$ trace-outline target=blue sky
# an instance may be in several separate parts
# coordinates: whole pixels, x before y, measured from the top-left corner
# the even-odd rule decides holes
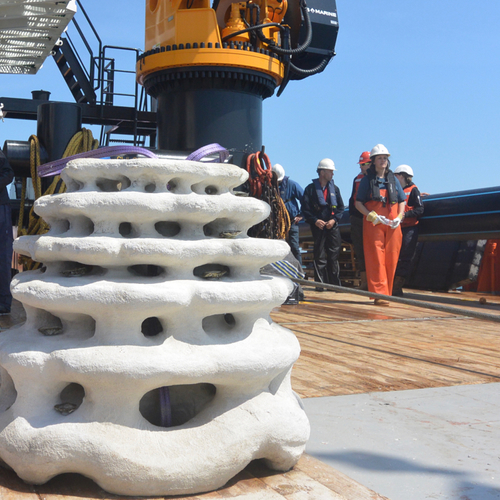
[[[345,200],[349,198],[353,177],[358,173],[357,160],[361,152],[381,142],[389,149],[393,168],[403,163],[413,166],[416,183],[422,192],[439,193],[500,185],[499,167],[500,131],[500,35],[497,25],[500,18],[500,2],[483,0],[475,3],[449,0],[412,2],[403,0],[337,0],[340,29],[336,49],[337,55],[322,74],[289,84],[282,96],[266,99],[263,104],[263,141],[272,163],[281,163],[289,175],[305,187],[314,176],[317,162],[325,157],[333,158],[337,168],[335,179]],[[105,44],[143,48],[144,28],[144,0],[105,1],[84,0],[84,5]],[[31,90],[42,89],[52,91],[51,99],[71,101],[71,97],[52,60],[48,59],[36,76],[20,76],[0,75],[0,96],[31,98]],[[7,119],[0,126],[0,145],[5,139],[24,140],[36,132],[36,123]]]

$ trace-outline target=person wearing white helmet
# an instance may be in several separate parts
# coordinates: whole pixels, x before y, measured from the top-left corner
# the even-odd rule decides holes
[[[355,207],[364,215],[363,230],[363,241],[368,287],[369,291],[384,295],[391,295],[402,239],[400,224],[403,218],[406,197],[401,185],[390,169],[389,152],[383,144],[377,144],[370,152],[371,164],[365,177],[361,180],[356,197]],[[383,299],[375,299],[375,305],[388,306],[389,302]]]
[[[356,197],[360,182],[364,178],[371,163],[369,151],[364,151],[360,156],[358,163],[361,171],[354,179],[349,204],[350,230],[351,240],[354,248],[356,268],[360,273],[361,282],[357,289],[364,290],[368,290],[363,245],[363,215],[356,209],[355,204]]]
[[[338,225],[345,209],[339,188],[335,184],[333,180],[335,168],[334,162],[328,158],[324,158],[319,163],[317,167],[318,178],[314,179],[305,189],[302,206],[302,212],[306,222],[310,225],[314,244],[314,271],[315,281],[335,285],[340,285],[340,273],[338,258],[341,246],[341,237]],[[325,289],[317,287],[318,292]]]
[[[413,182],[413,169],[407,165],[400,165],[395,169],[394,174],[399,181],[405,193],[406,199],[404,217],[401,223],[402,231],[402,244],[394,280],[392,295],[397,296],[403,296],[403,286],[411,271],[412,263],[418,240],[418,228],[419,218],[424,214],[424,207],[419,189]]]
[[[281,164],[274,164],[272,170],[276,173],[277,177],[280,195],[284,203],[290,217],[291,226],[287,237],[287,241],[291,249],[292,253],[299,263],[300,267],[300,271],[302,271],[302,259],[300,251],[299,236],[299,228],[298,224],[302,219],[301,210],[301,206],[304,192],[302,187],[288,176],[285,175],[285,170]]]

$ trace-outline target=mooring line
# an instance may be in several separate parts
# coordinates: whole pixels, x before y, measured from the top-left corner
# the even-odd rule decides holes
[[[404,298],[384,295],[355,289],[312,281],[293,278],[292,281],[300,285],[317,287],[337,292],[354,294],[375,299],[381,299],[401,304],[424,308],[460,315],[488,321],[500,322],[500,315],[497,315],[461,309],[456,307],[440,305],[413,299]]]

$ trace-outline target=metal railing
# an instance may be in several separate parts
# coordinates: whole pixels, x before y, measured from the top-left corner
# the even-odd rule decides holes
[[[148,111],[148,98],[141,86],[141,92],[135,77],[135,64],[141,52],[139,49],[109,45],[104,45],[88,14],[82,4],[82,0],[76,0],[80,11],[86,22],[86,27],[74,17],[72,23],[78,34],[78,43],[67,34],[70,45],[96,94],[98,96],[96,104],[100,107],[100,117],[104,118],[104,107],[121,105],[135,109],[133,123],[127,123],[127,129],[134,138],[130,140],[113,141],[110,136],[121,128],[119,124],[111,127],[102,126],[100,141],[101,145],[107,145],[111,142],[131,143],[136,146],[145,145],[146,136],[139,136],[137,121],[138,111]],[[84,51],[85,55],[80,56],[80,50]],[[130,54],[134,57],[127,58],[126,54]]]

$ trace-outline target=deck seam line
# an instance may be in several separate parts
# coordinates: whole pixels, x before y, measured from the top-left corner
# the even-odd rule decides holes
[[[312,321],[308,322],[304,321],[296,322],[276,322],[280,325],[303,325],[332,324],[355,323],[387,322],[426,321],[438,320],[461,319],[468,319],[471,317],[467,316],[459,315],[460,316],[444,317],[438,317],[410,318],[390,318],[380,319],[358,320],[329,321]]]

